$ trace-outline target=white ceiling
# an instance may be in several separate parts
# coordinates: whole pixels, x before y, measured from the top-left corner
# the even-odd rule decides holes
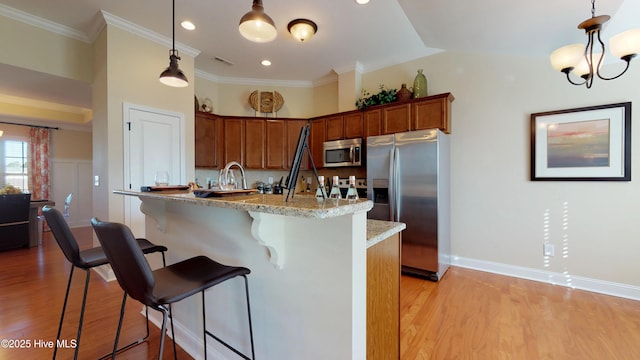
[[[252,0],[176,0],[176,41],[200,52],[195,61],[196,69],[219,79],[310,84],[360,66],[364,72],[425,56],[441,50],[507,54],[545,58],[554,49],[570,43],[585,42],[585,35],[576,25],[591,16],[591,0],[547,0],[525,1],[501,0],[373,0],[365,6],[356,5],[355,0],[263,0],[265,12],[274,19],[279,35],[274,42],[260,44],[247,41],[238,33],[238,20],[251,8]],[[130,1],[94,0],[0,0],[0,15],[15,14],[16,9],[28,21],[46,19],[90,42],[102,11],[171,39],[171,0],[140,0]],[[11,90],[13,94],[72,105],[90,107],[90,99],[82,89],[86,84],[78,84],[79,93],[64,95],[49,91],[46,84],[67,80],[41,74],[29,74],[12,67],[0,66],[0,93]],[[596,5],[596,15],[607,14],[613,17],[603,32],[606,38],[626,29],[640,27],[640,0],[600,0]],[[294,18],[307,18],[316,22],[319,30],[315,37],[305,43],[297,43],[287,32],[287,23]],[[190,32],[182,29],[178,23],[186,18],[195,23],[197,30]],[[266,68],[259,64],[263,58],[271,59],[273,66]],[[213,60],[216,56],[234,64],[229,65]]]

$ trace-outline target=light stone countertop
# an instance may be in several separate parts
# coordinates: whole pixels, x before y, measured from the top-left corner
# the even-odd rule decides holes
[[[288,202],[285,201],[287,195],[270,195],[254,193],[219,197],[200,198],[186,191],[164,191],[144,192],[121,190],[114,190],[115,194],[138,196],[141,200],[152,199],[181,202],[200,205],[234,209],[246,211],[257,212],[279,215],[319,219],[335,217],[370,210],[373,206],[373,202],[365,199],[360,199],[355,203],[351,203],[347,200],[338,200],[328,199],[320,202],[313,196],[298,194],[289,198]]]
[[[406,224],[399,222],[395,222],[367,219],[367,248],[368,248],[405,229],[406,229]]]

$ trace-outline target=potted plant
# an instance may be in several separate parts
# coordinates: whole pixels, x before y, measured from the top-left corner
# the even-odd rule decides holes
[[[362,110],[369,106],[385,104],[390,103],[396,100],[397,89],[386,89],[382,83],[379,88],[380,89],[377,94],[371,95],[363,88],[361,91],[361,97],[357,99],[355,104],[358,109]]]

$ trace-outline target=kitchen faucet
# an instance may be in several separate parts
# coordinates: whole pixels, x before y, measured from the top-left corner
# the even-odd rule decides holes
[[[222,190],[234,190],[232,189],[226,189],[222,188],[223,184],[227,187],[229,180],[228,176],[230,168],[235,165],[239,168],[241,173],[242,179],[242,185],[244,190],[248,189],[246,182],[246,178],[244,169],[239,163],[235,161],[230,161],[232,162],[227,163],[222,171],[220,171],[218,182],[219,185]],[[224,178],[224,183],[223,181]]]

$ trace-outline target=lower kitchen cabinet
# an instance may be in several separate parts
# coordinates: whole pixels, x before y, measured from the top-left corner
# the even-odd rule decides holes
[[[401,233],[396,233],[367,249],[367,360],[387,360],[400,358],[400,283],[401,273],[400,245]]]

